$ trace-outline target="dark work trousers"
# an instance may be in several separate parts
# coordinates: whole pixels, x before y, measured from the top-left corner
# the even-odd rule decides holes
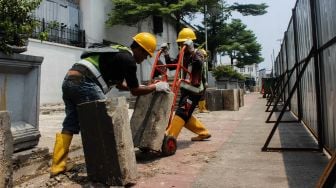
[[[175,113],[175,115],[177,115],[182,118],[185,122],[189,122],[188,121],[192,115],[193,112],[202,96],[201,94],[195,94],[189,91],[182,88],[181,89],[181,97],[179,102],[178,107]]]
[[[63,130],[70,132],[74,134],[78,134],[80,130],[77,111],[77,105],[85,102],[89,102],[98,100],[107,99],[103,92],[101,88],[98,86],[96,82],[89,78],[85,76],[66,76],[63,82],[62,88],[63,94],[63,100],[65,104],[65,110],[66,116],[63,122]]]

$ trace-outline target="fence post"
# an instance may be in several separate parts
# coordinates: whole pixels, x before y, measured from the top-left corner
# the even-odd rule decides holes
[[[86,46],[86,41],[85,34],[85,30],[83,30],[82,37],[82,47],[85,48]]]
[[[321,98],[321,84],[320,73],[319,58],[319,54],[317,50],[318,48],[318,29],[317,24],[316,5],[316,1],[314,0],[310,0],[311,15],[312,27],[313,49],[315,52],[314,56],[315,82],[316,88],[315,86],[316,94],[316,105],[317,115],[318,143],[320,151],[323,151],[324,141],[323,135],[324,137],[323,128],[323,103],[322,105],[323,100]]]
[[[286,68],[287,66],[286,72],[287,80],[289,80],[288,82],[289,82],[287,86],[288,86],[287,88],[288,92],[287,92],[289,96],[290,91],[290,78],[288,74],[289,70],[288,55],[288,43],[287,45],[288,41],[287,43],[288,39],[288,31],[287,31],[284,33],[285,49],[284,48],[286,56],[285,60],[286,62]],[[289,103],[288,110],[291,111],[291,103]]]
[[[42,32],[46,31],[45,30],[45,19],[43,17],[42,22]]]

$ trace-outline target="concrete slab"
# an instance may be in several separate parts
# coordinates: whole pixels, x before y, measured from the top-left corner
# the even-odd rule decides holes
[[[212,89],[208,89],[207,88],[206,93],[207,109],[211,111],[219,111],[224,109],[223,104],[223,99],[222,95],[221,90],[217,89],[214,89],[210,88]]]
[[[160,151],[166,128],[168,124],[171,112],[171,108],[173,103],[174,97],[173,93],[154,92],[149,94],[137,97],[137,99],[132,117],[130,121],[134,146],[141,148],[147,148],[156,151]]]
[[[237,111],[239,110],[239,96],[238,89],[224,89],[223,91],[222,89],[222,94],[224,110]]]
[[[239,93],[239,107],[243,107],[244,105],[244,100],[245,90],[243,89],[238,89]]]
[[[121,186],[135,183],[137,174],[135,157],[131,131],[128,119],[128,106],[125,98],[117,98],[107,101],[97,101],[85,103],[78,105],[78,114],[81,127],[81,133],[88,177],[91,181],[94,181],[109,185],[116,185]]]
[[[0,187],[12,187],[13,185],[13,175],[12,158],[13,150],[14,150],[13,146],[14,144],[12,135],[10,129],[11,125],[11,121],[9,112],[5,111],[0,111]]]

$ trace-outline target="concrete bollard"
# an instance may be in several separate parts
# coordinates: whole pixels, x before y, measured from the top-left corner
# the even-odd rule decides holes
[[[245,93],[244,89],[240,89],[238,90],[239,92],[239,107],[243,107],[244,105],[244,93]]]
[[[148,148],[152,150],[159,151],[161,150],[163,138],[164,138],[165,131],[168,125],[169,119],[174,98],[174,94],[172,93],[154,92],[149,94],[137,97],[134,110],[132,117],[130,121],[132,133],[133,141],[135,147],[144,148]]]
[[[135,155],[130,126],[128,118],[128,106],[124,97],[120,97],[105,101],[97,101],[80,104],[78,107],[78,112],[81,129],[81,133],[86,164],[88,177],[91,181],[95,181],[109,185],[118,185],[116,186],[130,185],[135,183],[137,176]]]
[[[13,144],[13,140],[12,135],[10,129],[10,117],[8,112],[4,111],[0,111],[0,187],[13,187],[13,182],[12,178],[13,174],[12,164]]]
[[[227,90],[222,90],[223,102],[224,106],[224,110],[237,111],[239,110],[239,102],[238,89],[229,89]]]
[[[224,109],[223,104],[222,90],[218,89],[208,89],[207,88],[206,93],[207,109],[211,111],[219,111]]]

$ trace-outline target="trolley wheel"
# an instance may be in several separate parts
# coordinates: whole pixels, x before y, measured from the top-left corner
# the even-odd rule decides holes
[[[151,151],[152,150],[148,147],[140,147],[139,150],[143,153],[147,153]]]
[[[165,134],[162,146],[162,153],[165,157],[166,156],[174,155],[177,149],[177,143],[175,138],[171,136],[166,136]]]

